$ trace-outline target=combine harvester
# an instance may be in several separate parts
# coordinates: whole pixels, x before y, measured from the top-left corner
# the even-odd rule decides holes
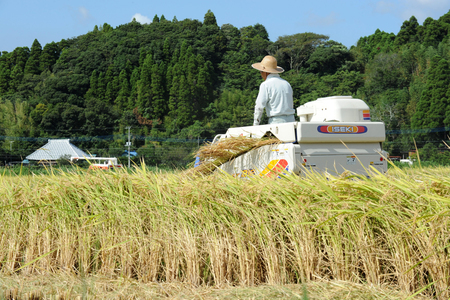
[[[337,175],[347,171],[358,174],[369,176],[374,169],[382,173],[387,172],[387,161],[388,153],[382,150],[382,143],[385,139],[385,127],[383,122],[371,122],[369,107],[364,101],[347,96],[335,96],[318,99],[307,103],[297,108],[298,122],[231,128],[224,134],[216,136],[213,143],[220,143],[223,139],[242,136],[252,138],[275,137],[279,140],[280,144],[267,145],[250,151],[232,160],[221,165],[220,169],[238,178],[257,175],[264,176],[271,176],[271,171],[300,174],[306,170]]]

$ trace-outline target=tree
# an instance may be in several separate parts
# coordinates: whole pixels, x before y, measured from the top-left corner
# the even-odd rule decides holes
[[[357,46],[352,49],[358,62],[363,65],[367,63],[380,53],[387,53],[392,52],[393,48],[394,41],[396,37],[394,33],[387,33],[378,29],[377,29],[374,34],[365,37],[361,37],[357,42]]]
[[[19,64],[16,64],[12,70],[10,74],[11,82],[10,80],[9,87],[11,92],[16,92],[24,76],[22,69]]]
[[[398,47],[404,45],[408,43],[416,42],[418,39],[418,29],[420,25],[419,24],[417,20],[414,16],[410,16],[412,17],[408,21],[404,21],[403,25],[402,25],[400,30],[395,39],[394,44],[394,45]]]
[[[194,92],[195,96],[198,100],[199,105],[198,109],[199,113],[204,110],[207,106],[213,99],[213,88],[212,83],[215,81],[212,79],[213,69],[211,62],[207,61],[205,62],[201,55],[197,55],[197,65],[200,66],[199,69],[196,80],[195,90]]]
[[[130,95],[130,85],[128,79],[126,70],[122,70],[119,75],[118,82],[119,80],[120,86],[120,90],[119,90],[117,98],[115,100],[115,104],[117,105],[118,109],[123,110],[128,107],[128,98]]]
[[[239,29],[234,26],[230,24],[223,24],[221,28],[221,30],[225,37],[227,41],[226,43],[227,47],[227,50],[232,51],[238,51],[240,46],[240,33]]]
[[[423,26],[419,27],[418,33],[421,37],[422,42],[425,47],[433,46],[431,47],[437,47],[440,42],[445,38],[447,34],[447,30],[444,25],[440,22],[429,17],[424,21]]]
[[[251,58],[258,59],[268,54],[267,50],[271,43],[268,39],[268,34],[264,27],[260,24],[256,24],[255,26],[248,26],[240,28],[241,50],[248,54]]]
[[[10,55],[4,55],[0,56],[0,95],[6,94],[8,92],[10,83],[11,77],[10,78],[11,70],[8,61],[8,56]]]
[[[160,64],[161,65],[154,64],[152,67],[151,83],[152,105],[152,119],[163,119],[163,117],[167,111],[167,104],[164,87],[164,82],[163,78],[165,69],[164,63]]]
[[[40,60],[40,68],[42,71],[49,70],[47,71],[52,71],[53,66],[56,62],[59,57],[60,50],[58,46],[55,42],[51,42],[51,43],[46,44],[43,49]]]
[[[217,23],[216,18],[214,14],[211,10],[207,10],[209,11],[205,14],[203,24],[206,26],[211,26],[209,25],[216,26],[217,26]]]
[[[7,136],[21,137],[25,136],[29,136],[32,130],[32,126],[33,122],[29,115],[31,110],[28,102],[20,99],[0,101],[0,127],[6,128],[4,134]]]
[[[137,89],[137,105],[140,112],[145,118],[150,119],[152,114],[152,99],[153,97],[151,88],[152,72],[152,68],[154,63],[152,58],[152,54],[150,52],[146,57],[143,64],[141,69],[140,78],[137,84],[138,88]]]
[[[343,45],[334,41],[327,41],[322,45],[318,46],[312,54],[306,63],[308,66],[308,72],[318,73],[320,75],[327,75],[336,73],[350,58],[350,54],[347,48]]]
[[[90,87],[86,94],[86,98],[94,97],[98,97],[99,95],[99,89],[98,91],[99,86],[98,81],[99,81],[99,77],[96,70],[94,70],[91,75],[90,80]]]
[[[256,97],[257,91],[241,90],[233,89],[231,90],[224,90],[220,95],[210,106],[207,110],[212,114],[209,118],[212,123],[212,128],[218,128],[223,132],[226,128],[240,126],[247,126],[253,123],[254,103]]]
[[[298,34],[281,36],[277,40],[271,47],[270,51],[279,61],[279,65],[283,66],[284,65],[286,70],[295,70],[298,72],[305,64],[317,47],[327,41],[329,36],[312,33],[300,33]]]
[[[192,99],[189,85],[187,80],[184,75],[179,75],[179,81],[178,100],[176,113],[177,125],[181,128],[186,127],[193,123],[197,116],[195,108],[196,108],[192,103]]]
[[[372,61],[366,65],[366,87],[368,95],[372,95],[376,93],[379,93],[388,89],[396,89],[405,87],[409,84],[408,79],[402,67],[402,61],[400,55],[396,53],[392,53],[388,54],[384,53],[379,53]]]
[[[32,74],[37,75],[41,73],[40,62],[42,50],[42,46],[41,45],[38,41],[39,40],[35,39],[32,45],[30,55],[26,63],[24,71],[24,74]]]
[[[84,119],[83,125],[81,128],[86,135],[90,136],[98,136],[111,134],[114,125],[114,121],[118,119],[119,115],[118,112],[111,107],[94,98],[86,100],[85,104],[85,108],[82,115],[79,117]]]
[[[140,76],[140,69],[138,68],[134,68],[130,79],[130,85],[131,89],[129,98],[128,99],[128,107],[126,107],[130,110],[134,109],[137,105],[138,91],[138,84]]]
[[[431,61],[426,83],[426,85],[422,93],[422,95],[417,105],[416,111],[412,119],[412,128],[426,130],[429,132],[424,134],[422,133],[417,135],[420,139],[425,140],[425,139],[438,140],[440,139],[440,134],[431,132],[431,129],[445,126],[450,124],[446,122],[446,113],[448,109],[450,109],[449,93],[448,91],[450,87],[450,67],[448,62],[439,56],[435,56]]]

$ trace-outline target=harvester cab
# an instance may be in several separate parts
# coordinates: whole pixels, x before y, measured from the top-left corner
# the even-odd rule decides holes
[[[231,161],[225,163],[220,166],[222,170],[236,177],[246,177],[252,175],[270,176],[275,172],[290,172],[299,174],[307,170],[337,175],[347,171],[368,176],[375,170],[381,173],[387,172],[387,161],[388,153],[382,150],[382,143],[385,139],[385,127],[383,122],[372,122],[368,105],[362,100],[353,98],[349,96],[335,96],[318,99],[307,103],[297,108],[298,122],[229,128],[225,134],[219,135],[214,139],[219,142],[225,138],[244,136],[244,137],[259,138],[270,136],[276,137],[280,142],[279,144],[267,145],[250,151],[237,157]]]

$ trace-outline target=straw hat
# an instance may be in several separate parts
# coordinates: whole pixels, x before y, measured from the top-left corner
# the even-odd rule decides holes
[[[277,66],[277,61],[275,57],[268,55],[269,56],[265,56],[261,62],[252,64],[252,67],[260,71],[270,73],[281,73],[285,70],[281,67]]]

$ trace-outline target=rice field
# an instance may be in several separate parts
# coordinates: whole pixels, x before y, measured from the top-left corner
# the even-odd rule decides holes
[[[288,175],[278,179],[256,177],[242,180],[217,172],[207,175],[189,171],[170,172],[150,171],[143,166],[131,172],[86,172],[82,170],[67,172],[52,170],[40,175],[0,176],[0,298],[31,298],[32,291],[26,290],[26,282],[64,278],[65,282],[74,282],[72,290],[63,292],[54,287],[52,292],[36,289],[38,297],[45,298],[47,293],[69,299],[73,296],[101,298],[120,286],[135,292],[133,298],[139,299],[151,294],[150,298],[203,299],[231,299],[234,292],[240,299],[339,299],[332,290],[339,286],[344,295],[357,295],[363,291],[369,291],[352,299],[448,299],[450,295],[450,263],[449,259],[450,233],[450,168],[390,169],[387,175],[377,174],[369,179],[347,174],[335,177],[305,172],[303,176]],[[163,292],[172,285],[178,293]],[[263,297],[254,296],[263,291]]]

